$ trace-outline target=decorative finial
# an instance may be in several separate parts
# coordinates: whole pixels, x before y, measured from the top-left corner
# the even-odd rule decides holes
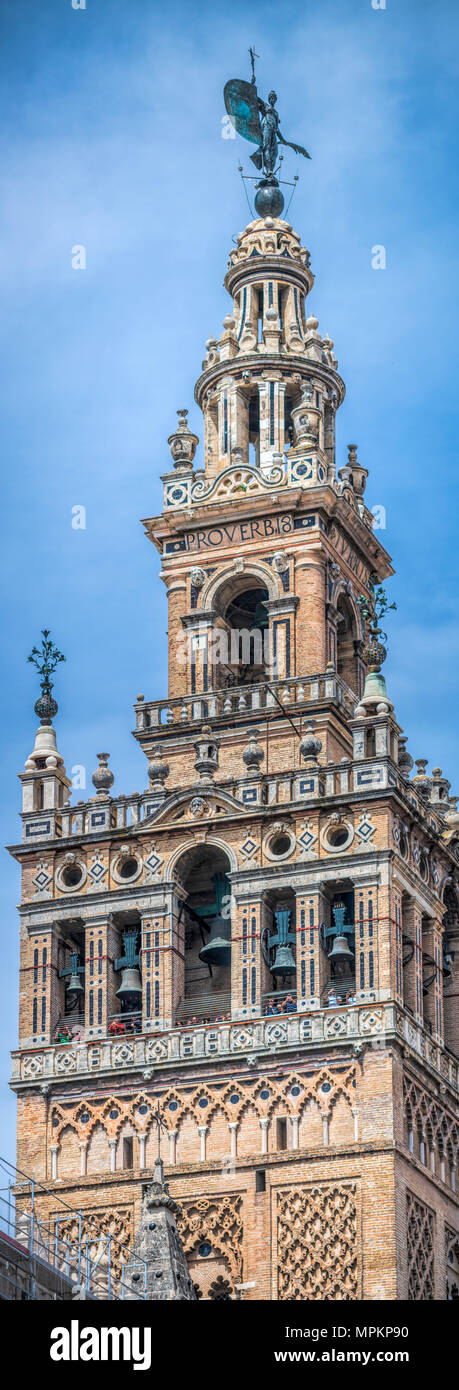
[[[349,485],[353,490],[357,497],[362,498],[364,494],[369,471],[363,467],[359,462],[357,456],[357,445],[352,444],[348,446],[348,456],[346,465],[338,471],[338,475],[342,482]]]
[[[174,463],[174,467],[182,469],[191,467],[194,459],[199,438],[191,432],[188,423],[188,410],[183,408],[177,411],[179,422],[175,431],[169,436],[168,440]]]
[[[398,764],[402,777],[406,780],[408,780],[413,766],[413,758],[406,748],[407,736],[399,736]]]
[[[114,782],[114,775],[111,769],[107,766],[110,754],[102,752],[97,754],[99,761],[99,766],[93,774],[92,779],[93,784],[98,794],[108,794]]]
[[[153,750],[153,755],[148,765],[148,771],[150,782],[150,789],[165,794],[164,784],[167,779],[170,770],[167,761],[164,759],[162,749],[160,745],[156,745]]]
[[[319,754],[322,748],[322,741],[315,736],[313,724],[307,726],[305,730],[299,746],[301,755],[306,761],[310,761],[317,763]]]
[[[256,729],[250,733],[248,742],[242,752],[242,758],[249,773],[251,773],[256,776],[260,774],[260,765],[264,759],[264,750],[258,745],[259,731]]]
[[[203,784],[211,784],[215,773],[218,768],[218,752],[219,744],[217,739],[213,736],[212,731],[209,725],[202,725],[202,736],[193,744],[196,752],[196,757],[194,765],[196,770],[199,774],[200,780]]]
[[[34,711],[40,719],[42,725],[50,725],[58,710],[58,704],[51,695],[54,683],[50,678],[59,663],[66,660],[65,656],[53,645],[49,630],[42,630],[42,644],[41,651],[35,646],[26,660],[34,664],[41,678],[40,683],[41,695],[34,705]]]

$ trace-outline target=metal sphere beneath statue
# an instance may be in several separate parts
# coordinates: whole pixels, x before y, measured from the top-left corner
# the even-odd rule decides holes
[[[284,198],[277,182],[274,178],[267,178],[259,185],[255,198],[255,208],[260,217],[280,217],[284,207]]]

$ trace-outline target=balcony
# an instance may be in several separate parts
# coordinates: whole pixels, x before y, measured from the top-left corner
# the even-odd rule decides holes
[[[425,1029],[415,1023],[403,1009],[391,1002],[345,1005],[303,1013],[283,1013],[277,1016],[249,1017],[218,1022],[216,1018],[207,1024],[202,1021],[173,1027],[170,1031],[75,1042],[60,1046],[31,1048],[13,1053],[13,1089],[74,1075],[103,1075],[152,1067],[156,1070],[185,1066],[194,1059],[219,1058],[234,1061],[234,1056],[263,1058],[263,1054],[272,1055],[273,1050],[288,1054],[301,1048],[302,1053],[337,1042],[360,1050],[364,1044],[385,1046],[389,1038],[401,1039],[436,1071],[440,1078],[456,1089],[458,1084],[458,1063],[450,1052],[431,1039]],[[195,1006],[186,1017],[197,1017]]]
[[[136,703],[136,726],[135,735],[141,742],[150,731],[155,735],[164,728],[176,725],[202,724],[202,720],[223,721],[255,711],[278,709],[278,703],[287,710],[291,707],[302,707],[330,701],[343,706],[352,718],[358,697],[343,680],[334,673],[307,676],[301,679],[273,680],[257,684],[233,687],[203,694],[185,696],[177,699]]]

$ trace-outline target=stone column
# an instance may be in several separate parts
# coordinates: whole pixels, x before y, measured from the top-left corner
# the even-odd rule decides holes
[[[110,916],[106,914],[89,919],[85,927],[85,1025],[87,1038],[106,1037],[111,1014],[119,1013],[119,1002],[115,994],[120,982],[113,969],[114,959],[121,954],[119,933],[114,927]]]
[[[176,988],[179,962],[175,955],[178,948],[177,919],[174,913],[173,895],[169,892],[164,903],[165,894],[162,890],[157,896],[157,903],[152,902],[149,910],[142,913],[141,930],[142,1010],[143,1028],[145,1032],[159,1032],[171,1027],[177,1002]]]
[[[318,886],[312,890],[296,889],[296,934],[297,982],[297,1005],[299,1013],[320,1008],[323,991],[326,986],[330,971],[326,954],[321,945],[319,927],[326,918],[326,906],[322,886]]]
[[[58,1159],[59,1145],[51,1145],[50,1152],[51,1150],[51,1177],[54,1181],[58,1176]]]
[[[294,675],[296,668],[296,637],[295,616],[298,605],[298,598],[290,594],[269,601],[266,605],[269,616],[270,627],[269,632],[269,649],[274,679],[289,681]]]
[[[262,1141],[261,1152],[265,1155],[268,1151],[268,1131],[270,1122],[269,1118],[261,1118],[259,1121],[262,1133]]]
[[[186,646],[188,660],[189,682],[186,693],[202,698],[204,694],[208,691],[211,680],[210,659],[212,654],[210,649],[213,630],[213,615],[204,615],[198,612],[184,617],[182,625],[183,630],[182,641]]]
[[[169,1161],[171,1165],[175,1165],[176,1161],[176,1145],[178,1132],[177,1128],[168,1132],[169,1144]]]
[[[206,1139],[209,1127],[210,1126],[205,1125],[201,1126],[198,1126],[198,1131],[200,1138],[200,1160],[205,1162],[206,1156]]]
[[[241,464],[247,464],[249,455],[249,401],[246,394],[237,383],[233,383],[231,388],[228,392],[228,406],[230,426],[231,458],[232,464],[236,461],[234,455],[236,449],[241,450]]]
[[[355,975],[356,999],[358,1003],[371,1002],[371,1000],[378,997],[379,985],[379,970],[381,963],[379,957],[378,906],[378,891],[376,885],[355,888]],[[386,932],[387,943],[389,941],[389,932]]]
[[[300,600],[296,621],[298,637],[296,649],[296,672],[291,673],[303,676],[325,671],[328,660],[326,637],[325,604],[325,557],[314,560],[297,560],[295,571],[296,592]]]
[[[271,465],[273,453],[283,453],[284,445],[284,408],[285,384],[279,379],[259,382],[260,436],[260,463],[262,467]]]
[[[291,1116],[292,1134],[292,1148],[296,1150],[299,1146],[299,1116]]]
[[[403,1005],[404,999],[403,958],[402,905],[402,889],[395,885],[392,897],[391,924],[392,957],[391,964],[391,973],[392,985],[397,1001]]]
[[[41,1042],[48,1045],[53,1041],[55,1029],[60,1015],[65,1012],[64,982],[58,979],[58,954],[59,936],[56,928],[30,936],[26,946],[21,952],[20,1025],[20,1038],[34,1043]]]
[[[425,1021],[430,1024],[433,1037],[442,1045],[444,1037],[443,1004],[443,973],[442,922],[434,919],[424,920],[422,935],[423,959],[423,977],[426,987],[428,983],[427,993],[423,998],[423,1010]]]
[[[116,1155],[117,1139],[109,1139],[110,1159],[110,1171],[113,1172],[116,1170]]]
[[[87,1150],[88,1146],[86,1141],[84,1141],[79,1143],[80,1157],[80,1174],[85,1177],[87,1170]]]
[[[229,1122],[230,1137],[231,1149],[231,1158],[236,1160],[237,1156],[237,1133],[239,1125],[239,1121]]]
[[[329,1142],[329,1113],[322,1113],[323,1135],[323,1142],[324,1146],[328,1146]]]
[[[409,1008],[417,1022],[423,1024],[423,972],[422,949],[422,915],[421,910],[413,898],[404,899],[402,928],[404,936],[412,943],[413,952],[404,969],[404,1005]],[[409,950],[406,942],[405,951]]]
[[[146,1139],[146,1135],[139,1135],[139,1165],[140,1169],[145,1168],[145,1161]]]
[[[238,900],[233,897],[234,909],[232,913],[232,953],[231,968],[232,1018],[241,1020],[260,1016],[261,1010],[261,988],[262,980],[260,934],[261,901]]]

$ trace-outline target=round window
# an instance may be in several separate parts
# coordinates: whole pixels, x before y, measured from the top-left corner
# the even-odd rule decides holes
[[[64,886],[69,888],[73,888],[79,885],[83,877],[83,870],[79,864],[72,864],[64,867],[61,873],[61,881]]]
[[[137,859],[133,857],[129,857],[121,863],[118,870],[120,878],[125,879],[129,879],[136,875],[139,867]]]
[[[354,832],[351,822],[343,821],[338,824],[330,824],[324,827],[321,833],[321,842],[325,850],[334,853],[338,853],[350,847],[354,838]]]
[[[420,860],[419,870],[422,878],[425,883],[428,879],[428,862],[425,854],[422,854]]]
[[[335,848],[338,848],[345,845],[348,841],[349,835],[348,829],[343,826],[329,831],[328,836],[329,843]]]
[[[198,1250],[199,1255],[204,1258],[209,1256],[212,1252],[212,1248],[210,1242],[204,1241],[199,1245]]]
[[[400,837],[399,848],[401,856],[406,860],[408,856],[408,844],[405,835],[401,834]]]
[[[277,857],[283,856],[288,853],[292,846],[291,838],[286,833],[280,832],[274,836],[270,843],[270,847],[271,853]]]

